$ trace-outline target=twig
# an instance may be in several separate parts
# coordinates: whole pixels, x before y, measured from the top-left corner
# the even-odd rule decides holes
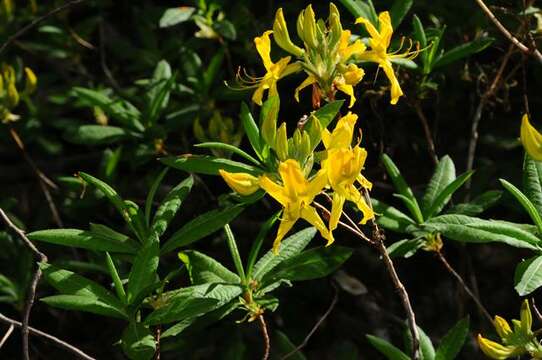
[[[478,129],[481,119],[483,110],[490,97],[492,97],[495,93],[501,80],[503,73],[509,61],[514,49],[514,45],[510,45],[507,52],[504,57],[493,81],[489,88],[482,96],[474,114],[471,126],[471,132],[468,150],[467,163],[467,172],[473,169],[475,153],[479,136]],[[469,178],[465,186],[467,192],[467,200],[470,195],[471,181]]]
[[[54,336],[34,328],[32,327],[27,328],[31,334],[41,337],[72,353],[82,359],[89,360],[96,360],[95,358],[88,355],[81,350],[70,344]],[[22,327],[22,323],[7,317],[0,313],[0,321],[13,326],[18,327]]]
[[[263,354],[262,360],[267,360],[269,359],[270,351],[270,340],[266,323],[263,315],[259,315],[258,318],[263,337],[264,341],[264,356]]]
[[[306,337],[304,338],[303,342],[290,352],[281,358],[281,360],[284,360],[295,354],[305,347],[310,339],[326,318],[327,318],[334,308],[338,300],[338,291],[336,286],[332,282],[334,289],[334,296],[331,303],[325,312],[318,320]]]
[[[420,351],[419,346],[420,342],[420,338],[414,312],[410,300],[409,295],[398,275],[392,260],[388,253],[388,252],[384,243],[385,235],[383,230],[380,229],[374,218],[370,221],[373,228],[372,241],[375,245],[383,258],[387,271],[391,278],[395,288],[399,295],[405,312],[406,313],[408,325],[412,339],[411,340],[412,347],[411,360],[417,360],[420,358]],[[369,206],[372,208],[372,204],[368,192],[363,188],[363,194]]]
[[[28,340],[30,313],[34,302],[37,285],[41,276],[41,270],[38,265],[31,279],[31,283],[25,304],[21,329],[22,335],[23,359],[29,360]],[[2,217],[7,226],[13,230],[22,240],[26,247],[30,249],[40,262],[47,262],[47,258],[46,255],[39,251],[35,245],[27,238],[23,230],[19,229],[8,217],[0,207],[0,217]]]
[[[531,299],[533,309],[536,316],[540,323],[541,321],[542,323],[542,315],[538,308],[537,307],[534,298]]]
[[[484,12],[495,25],[502,34],[516,47],[521,51],[527,55],[533,56],[539,63],[542,63],[542,54],[536,47],[530,48],[525,45],[506,29],[493,13],[482,0],[475,0]]]
[[[161,326],[159,325],[156,327],[155,334],[156,348],[154,360],[160,360],[161,354],[160,344],[161,338]]]
[[[434,164],[437,165],[438,163],[438,158],[435,146],[427,118],[421,106],[420,101],[416,100],[414,103],[414,108],[422,124],[428,147],[428,151],[431,158]]]
[[[84,2],[86,0],[72,0],[58,7],[35,19],[12,35],[0,46],[0,54],[12,43],[27,32],[37,25],[44,21],[50,17],[55,15],[71,7],[80,3]]]
[[[436,252],[436,253],[439,260],[444,266],[447,270],[458,282],[462,287],[465,292],[469,295],[476,304],[481,312],[492,325],[493,321],[491,316],[487,310],[483,305],[480,300],[472,291],[467,285],[462,278],[449,263],[440,250]]]
[[[11,324],[3,337],[0,341],[0,349],[2,348],[5,343],[11,335],[15,327],[15,325]]]
[[[340,225],[358,237],[359,237],[366,241],[370,244],[372,245],[372,243],[370,239],[362,233],[360,229],[355,224],[355,228],[341,221],[339,221],[339,225]],[[312,203],[318,208],[324,212],[327,216],[331,216],[331,213],[326,207],[319,203],[315,201]]]

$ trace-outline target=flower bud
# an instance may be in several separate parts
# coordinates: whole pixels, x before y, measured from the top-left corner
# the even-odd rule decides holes
[[[30,68],[26,67],[24,69],[26,76],[26,81],[24,93],[27,95],[29,95],[36,91],[37,83],[37,78],[35,74]]]
[[[527,114],[525,114],[522,119],[520,134],[520,139],[526,151],[534,160],[538,161],[542,161],[542,135],[530,124],[529,119]]]
[[[259,189],[259,179],[251,174],[245,173],[231,173],[224,170],[220,168],[219,173],[230,188],[241,195],[246,196],[251,195]]]
[[[303,56],[304,50],[297,46],[291,41],[285,20],[283,13],[282,8],[279,8],[276,13],[273,28],[273,33],[275,41],[281,48],[290,53],[298,57]]]
[[[279,128],[277,132],[277,135],[274,149],[279,159],[279,160],[284,161],[288,158],[288,145],[287,132],[286,123],[283,122]]]

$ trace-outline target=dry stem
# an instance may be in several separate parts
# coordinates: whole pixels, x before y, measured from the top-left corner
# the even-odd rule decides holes
[[[267,360],[269,359],[270,351],[270,340],[266,323],[263,315],[258,315],[258,319],[262,333],[264,342],[264,354],[262,358],[262,360]]]

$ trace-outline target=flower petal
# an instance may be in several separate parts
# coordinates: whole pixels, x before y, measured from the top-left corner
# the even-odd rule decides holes
[[[254,40],[255,45],[258,52],[267,71],[270,71],[271,67],[272,67],[273,63],[270,57],[271,47],[270,35],[274,31],[268,30],[263,33],[261,37],[256,37]]]
[[[326,247],[335,241],[332,234],[327,228],[314,207],[309,206],[305,207],[301,210],[301,217],[314,226],[327,241]]]
[[[542,161],[542,135],[530,124],[529,119],[527,114],[525,114],[522,119],[521,129],[520,134],[520,139],[526,151],[534,160],[538,161]]]
[[[316,78],[311,75],[310,74],[295,90],[294,97],[297,102],[299,102],[299,92],[303,89],[317,82]]]

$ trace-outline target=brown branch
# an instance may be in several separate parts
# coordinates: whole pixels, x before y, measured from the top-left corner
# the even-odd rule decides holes
[[[15,325],[11,324],[5,334],[0,341],[0,349],[1,349],[7,340],[8,340],[12,333],[15,327]]]
[[[414,108],[418,117],[421,121],[426,139],[429,154],[434,164],[437,165],[438,163],[438,158],[435,146],[427,118],[422,108],[419,100],[414,101]]]
[[[161,326],[159,325],[156,327],[155,334],[156,348],[154,360],[160,360],[161,356],[161,350],[160,346],[161,338]]]
[[[494,324],[491,316],[480,300],[467,285],[462,278],[449,263],[440,250],[436,253],[439,260],[450,274],[453,276],[462,287],[465,292],[469,295],[476,304],[480,311],[491,324]]]
[[[420,343],[420,336],[419,334],[414,311],[411,304],[409,295],[398,275],[392,260],[388,253],[388,252],[384,243],[385,237],[384,231],[380,229],[374,218],[370,221],[373,228],[372,240],[382,257],[387,271],[400,298],[407,317],[407,321],[411,336],[411,345],[412,349],[411,358],[413,360],[418,360],[420,357],[420,351],[419,347]],[[367,190],[363,189],[363,194],[368,205],[372,208],[372,204]]]
[[[90,360],[96,360],[96,359],[88,355],[81,350],[70,344],[54,336],[39,330],[32,327],[27,328],[31,334],[43,338],[72,353],[77,356],[81,359]],[[22,323],[7,317],[0,313],[0,321],[15,327],[22,327]]]
[[[80,3],[84,2],[86,0],[72,0],[58,7],[35,19],[12,35],[0,46],[0,54],[12,43],[33,28],[50,17],[51,17],[71,7]]]
[[[527,55],[532,56],[540,63],[542,64],[542,54],[536,47],[530,48],[524,44],[519,40],[511,33],[507,30],[483,1],[484,0],[475,0],[484,12],[489,19],[493,22],[498,29],[510,42],[522,52]]]
[[[29,345],[28,340],[30,315],[31,309],[35,299],[37,285],[41,276],[41,270],[38,265],[32,277],[30,286],[26,301],[25,303],[21,331],[22,335],[23,359],[29,360]],[[46,255],[39,251],[35,245],[27,238],[23,230],[19,229],[8,217],[0,207],[0,217],[2,217],[7,226],[13,230],[21,239],[26,247],[33,252],[34,256],[38,258],[40,262],[47,262],[47,258]]]
[[[306,337],[304,338],[303,342],[290,352],[281,358],[281,360],[284,360],[295,354],[305,347],[310,339],[326,318],[327,318],[334,308],[338,300],[338,293],[337,286],[333,285],[335,291],[334,296],[331,303],[325,312],[318,320]]]
[[[264,342],[264,354],[262,358],[262,360],[267,360],[269,359],[270,351],[270,340],[266,323],[263,315],[258,315],[258,319],[262,333]]]
[[[473,169],[475,154],[479,136],[478,129],[482,116],[483,110],[488,101],[495,93],[501,81],[502,76],[507,65],[514,50],[514,46],[510,45],[507,52],[504,57],[493,81],[488,89],[482,96],[474,114],[471,126],[471,131],[467,159],[467,172]],[[467,192],[467,201],[469,197],[471,185],[471,180],[469,179],[465,185]]]

